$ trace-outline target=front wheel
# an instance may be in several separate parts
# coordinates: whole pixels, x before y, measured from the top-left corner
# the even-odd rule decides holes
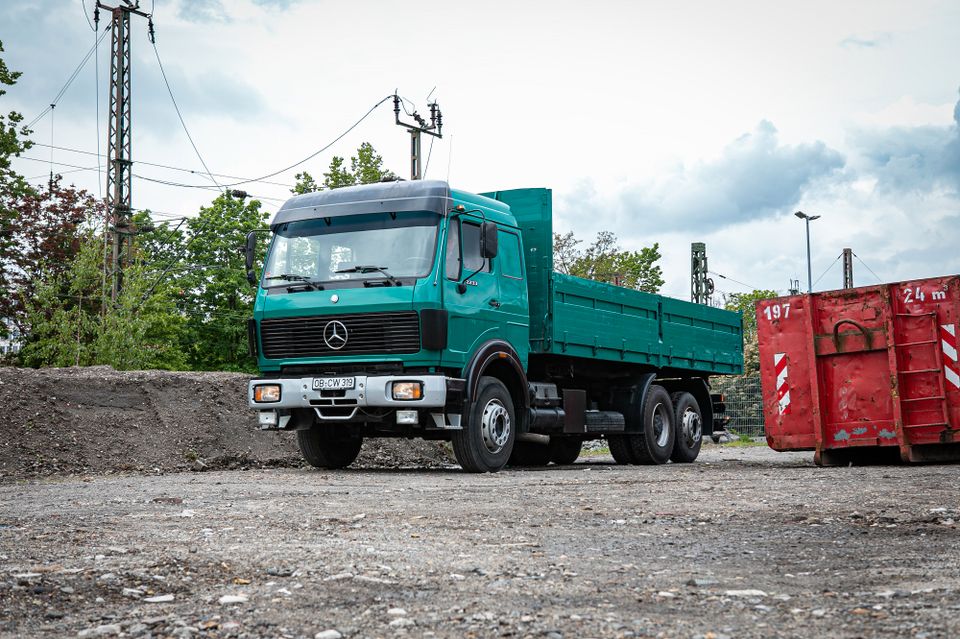
[[[358,457],[362,444],[362,437],[345,434],[332,427],[324,425],[316,425],[310,429],[297,431],[297,439],[302,456],[311,466],[327,469],[337,469],[347,467]]]
[[[513,448],[515,436],[515,418],[513,401],[506,387],[497,378],[481,376],[472,408],[461,430],[453,431],[452,444],[455,456],[458,462],[465,471],[474,473],[498,471],[507,464]]]

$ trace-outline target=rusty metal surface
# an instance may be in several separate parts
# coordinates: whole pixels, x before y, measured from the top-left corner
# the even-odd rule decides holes
[[[957,360],[957,337],[960,320],[960,276],[941,277],[764,300],[756,303],[766,436],[769,445],[776,450],[814,450],[819,464],[844,463],[853,456],[866,461],[884,458],[896,446],[903,461],[937,461],[960,460],[960,371]]]

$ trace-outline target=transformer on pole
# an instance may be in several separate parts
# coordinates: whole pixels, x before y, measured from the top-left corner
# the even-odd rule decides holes
[[[400,118],[401,99],[396,92],[393,96],[395,119],[396,124],[405,127],[411,135],[411,180],[418,180],[422,178],[423,171],[421,149],[421,134],[424,133],[442,139],[442,115],[439,105],[435,102],[429,103],[430,115],[430,125],[415,110],[411,116],[417,124],[403,123]]]
[[[109,236],[111,246],[107,258],[107,271],[111,280],[111,298],[115,302],[122,287],[124,268],[132,258],[134,229],[131,222],[132,200],[132,146],[131,89],[130,13],[151,19],[151,15],[139,10],[139,2],[127,0],[115,7],[107,6],[98,0],[96,4],[95,21],[99,25],[99,9],[111,12],[111,57],[107,175],[107,209],[108,223],[105,231]]]

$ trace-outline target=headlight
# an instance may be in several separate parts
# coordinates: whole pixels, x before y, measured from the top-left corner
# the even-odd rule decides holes
[[[263,403],[280,401],[281,395],[281,385],[259,385],[254,387],[254,401]]]
[[[392,387],[392,398],[395,400],[417,400],[422,399],[423,393],[422,386],[422,382],[414,381],[402,381],[400,382],[393,382]]]

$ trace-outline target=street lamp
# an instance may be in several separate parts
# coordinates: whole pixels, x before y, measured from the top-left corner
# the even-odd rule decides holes
[[[818,219],[822,216],[818,215],[809,216],[801,211],[795,212],[795,216],[804,220],[806,224],[807,255],[808,275],[808,293],[812,293],[812,277],[811,258],[810,235],[810,222]]]

